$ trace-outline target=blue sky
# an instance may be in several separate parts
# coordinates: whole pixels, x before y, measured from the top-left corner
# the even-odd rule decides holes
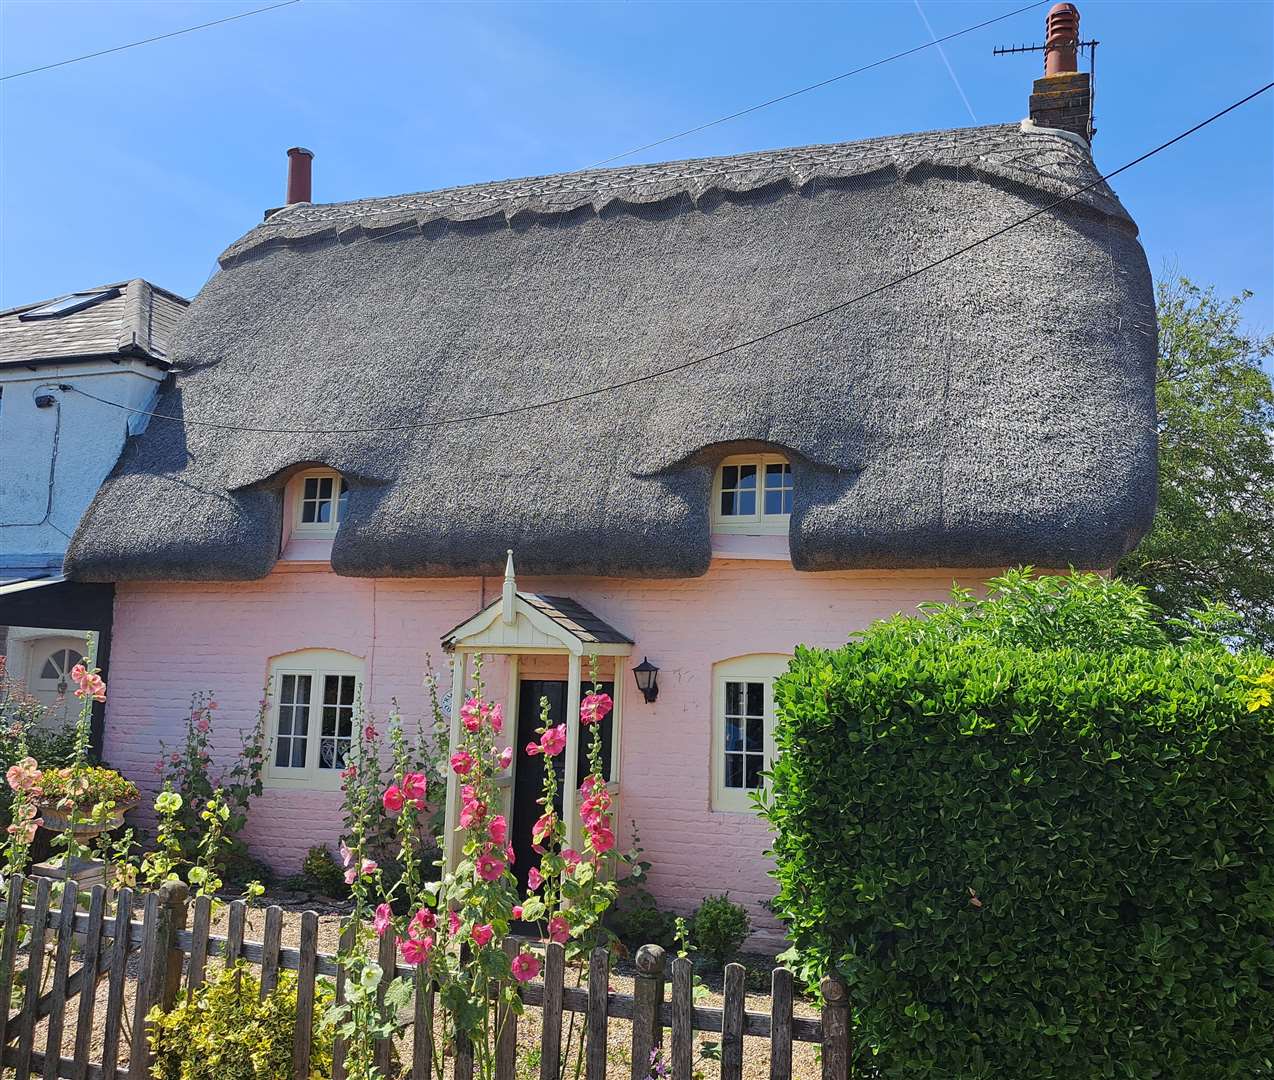
[[[915,3],[594,3],[449,4],[306,0],[277,11],[0,84],[0,307],[137,275],[192,296],[211,273],[218,253],[282,200],[286,148],[299,143],[315,150],[315,199],[332,201],[585,167],[605,157],[927,40],[928,31]],[[1098,37],[1096,159],[1108,171],[1274,77],[1274,3],[1080,0],[1084,37]],[[1252,289],[1251,328],[1274,330],[1274,92],[1114,182],[1137,221],[1155,274],[1168,263],[1224,292]],[[1039,8],[946,45],[954,79],[935,48],[627,160],[664,160],[973,124],[1017,121],[1024,115],[1040,56],[992,58],[993,45],[1040,41],[1045,9]],[[250,9],[263,3],[6,1],[0,8],[0,71],[7,73]],[[939,36],[1024,3],[922,0],[924,14]]]

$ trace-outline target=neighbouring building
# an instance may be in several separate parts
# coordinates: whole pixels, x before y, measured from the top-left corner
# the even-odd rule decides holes
[[[67,673],[85,654],[87,632],[93,631],[96,663],[108,668],[113,596],[111,583],[66,582],[62,564],[67,544],[103,479],[111,471],[128,436],[141,431],[159,386],[168,373],[168,338],[189,301],[137,278],[0,311],[0,652],[8,673],[48,706],[53,722],[67,719]]]
[[[106,757],[145,783],[160,739],[176,740],[191,689],[216,690],[227,754],[238,744],[226,717],[252,718],[263,682],[271,685],[273,750],[247,840],[279,870],[295,869],[310,845],[339,840],[338,769],[357,734],[356,701],[378,716],[420,701],[425,654],[432,651],[444,689],[467,677],[481,652],[488,691],[504,703],[512,745],[527,743],[541,696],[571,725],[591,653],[618,701],[607,738],[621,833],[637,821],[658,900],[682,911],[726,889],[768,934],[767,832],[748,806],[773,747],[773,681],[798,643],[833,647],[870,622],[1013,566],[1110,568],[1148,529],[1155,503],[1155,322],[1150,277],[1133,219],[1103,183],[946,262],[923,268],[1099,179],[1069,95],[1057,128],[1045,126],[1049,95],[1037,86],[1038,121],[557,175],[326,205],[310,201],[308,152],[293,150],[292,200],[232,245],[187,314],[150,427],[129,442],[77,532],[66,566],[75,581],[115,583],[115,654],[107,712]],[[536,762],[519,753],[506,787],[520,866],[528,866]],[[657,693],[638,694],[634,667],[657,667]]]

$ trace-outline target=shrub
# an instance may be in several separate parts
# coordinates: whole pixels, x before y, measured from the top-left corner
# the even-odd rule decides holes
[[[259,979],[242,963],[216,975],[192,994],[181,997],[173,1010],[165,1014],[158,1008],[151,1010],[149,1042],[155,1058],[151,1074],[157,1080],[274,1080],[292,1075],[292,1050],[297,1017],[296,976],[282,971],[277,988],[261,1000]],[[315,1078],[332,1076],[332,1027],[323,1018],[333,996],[322,981],[316,986],[315,1017],[309,1076]]]
[[[1236,1078],[1268,1073],[1274,1043],[1274,710],[1251,706],[1253,688],[1268,660],[1233,654],[1197,635],[1174,647],[1146,630],[1157,616],[1137,588],[1087,575],[1037,580],[1021,572],[994,583],[987,602],[963,594],[925,619],[895,617],[836,652],[799,649],[790,672],[776,683],[778,756],[765,815],[775,831],[776,911],[787,924],[798,962],[809,979],[834,966],[849,980],[861,1053],[888,1078]]]
[[[628,949],[634,951],[647,944],[655,944],[669,950],[675,946],[675,917],[660,909],[651,893],[643,888],[630,890],[608,913],[606,921],[612,931]]]
[[[735,956],[750,932],[750,921],[745,907],[730,901],[727,894],[705,898],[693,916],[690,925],[691,938],[695,948],[705,953],[722,965]]]
[[[302,875],[312,886],[325,895],[337,898],[343,898],[349,894],[349,888],[344,879],[344,872],[329,849],[324,845],[315,845],[308,850],[302,865]]]

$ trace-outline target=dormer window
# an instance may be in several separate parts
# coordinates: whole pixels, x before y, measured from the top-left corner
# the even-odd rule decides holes
[[[754,534],[787,532],[793,503],[793,479],[790,461],[778,454],[751,454],[727,457],[718,468],[714,490],[713,528],[719,532]]]
[[[348,499],[348,484],[340,474],[329,470],[316,470],[303,473],[294,479],[294,510],[291,533],[293,537],[330,538],[335,536],[338,528],[345,515]]]

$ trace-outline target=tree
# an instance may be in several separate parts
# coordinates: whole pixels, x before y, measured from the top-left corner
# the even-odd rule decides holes
[[[1250,337],[1241,326],[1242,308],[1250,293],[1224,300],[1179,275],[1158,285],[1159,354],[1156,387],[1160,447],[1158,508],[1151,532],[1115,569],[1120,576],[1143,585],[1167,615],[1180,618],[1217,600],[1238,612],[1233,635],[1238,644],[1274,651],[1274,384],[1260,365],[1274,353],[1274,337]]]

